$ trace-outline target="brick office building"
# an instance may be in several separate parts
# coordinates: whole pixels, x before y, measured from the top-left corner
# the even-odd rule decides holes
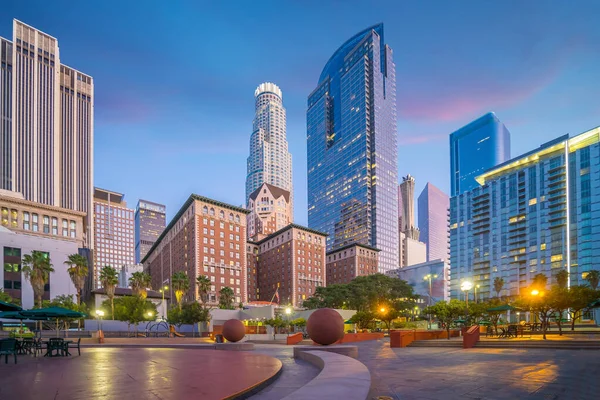
[[[325,246],[326,234],[295,224],[291,224],[257,242],[247,243],[247,251],[255,253],[256,259],[256,293],[249,294],[250,298],[261,301],[273,301],[294,306],[301,306],[303,301],[314,294],[316,287],[326,285],[325,264]],[[277,291],[279,295],[279,299],[273,297]]]
[[[247,208],[251,211],[247,219],[248,239],[255,241],[261,240],[269,235],[293,223],[293,219],[290,192],[286,190],[267,183],[264,183],[249,195]]]
[[[173,273],[183,271],[190,277],[190,290],[184,294],[184,301],[199,300],[195,284],[196,278],[200,275],[208,276],[212,283],[208,301],[213,304],[218,303],[218,293],[224,287],[233,288],[236,303],[247,301],[246,220],[247,210],[197,195],[192,194],[172,220],[143,259],[144,270],[152,276],[152,288],[158,288],[169,282]],[[174,299],[174,293],[170,293],[170,297]]]
[[[328,285],[345,283],[349,283],[353,279],[358,276],[364,276],[378,273],[379,258],[378,254],[380,250],[369,246],[355,243],[327,253],[326,272],[326,277]]]

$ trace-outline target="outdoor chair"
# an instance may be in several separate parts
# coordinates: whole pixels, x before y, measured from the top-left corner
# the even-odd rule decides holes
[[[510,338],[510,337],[514,336],[515,338],[518,337],[518,330],[516,325],[510,325],[507,330],[507,334],[506,336]]]
[[[33,350],[34,357],[37,357],[38,350],[41,353],[43,349],[43,343],[41,338],[37,338],[39,339],[34,339],[32,347],[32,352]]]
[[[77,348],[79,357],[81,355],[80,350],[81,338],[79,338],[77,342],[69,344],[66,345],[68,352],[68,348]]]
[[[63,356],[65,353],[64,344],[64,340],[61,338],[50,338],[48,342],[48,346],[46,356],[52,357],[55,356]],[[56,352],[56,353],[54,356],[54,352]]]
[[[17,341],[14,339],[2,339],[4,340],[0,340],[0,356],[4,355],[5,357],[5,362],[7,365],[8,361],[8,356],[12,354],[14,357],[14,362],[16,365],[17,361]]]
[[[492,327],[491,325],[487,327],[486,332],[486,337],[493,337],[494,335],[494,330],[493,325]]]
[[[22,346],[23,354],[33,354],[34,351],[35,341],[33,338],[24,338],[21,344]]]

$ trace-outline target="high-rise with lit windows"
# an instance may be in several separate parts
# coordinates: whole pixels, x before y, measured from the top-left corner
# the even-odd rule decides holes
[[[476,286],[479,298],[496,296],[493,284],[495,277],[503,278],[505,283],[499,296],[516,296],[529,286],[534,276],[539,273],[546,274],[549,284],[554,284],[556,275],[562,269],[570,273],[569,285],[585,284],[583,280],[589,270],[597,269],[597,261],[600,257],[600,127],[572,137],[565,135],[486,171],[475,178],[478,186],[450,199],[450,226],[451,298],[463,297],[460,288],[462,281],[470,281]]]
[[[266,82],[259,85],[255,91],[255,115],[253,123],[253,130],[250,140],[250,152],[247,162],[246,193],[246,202],[250,195],[264,183],[270,184],[288,191],[292,199],[290,203],[293,210],[292,157],[288,150],[288,144],[286,134],[286,111],[283,106],[281,89],[273,83]]]
[[[128,208],[123,194],[99,188],[94,189],[94,241],[95,245],[94,254],[94,268],[93,268],[95,287],[99,287],[98,277],[103,266],[111,266],[118,271],[125,265],[131,265],[135,263],[134,240],[134,210]]]
[[[362,31],[352,37],[336,50],[323,69],[316,87],[308,98],[307,125],[308,217],[309,227],[327,233],[327,250],[331,251],[355,243],[366,245],[379,249],[379,267],[381,272],[398,267],[398,202],[396,84],[392,49],[385,44],[383,24],[378,24]]]
[[[135,213],[135,260],[136,264],[140,263],[142,258],[144,257],[160,235],[166,226],[166,207],[167,206],[141,199],[138,202]]]
[[[21,193],[25,199],[39,203],[88,213],[86,225],[91,222],[89,216],[92,204],[93,180],[93,147],[94,85],[92,77],[60,63],[58,39],[14,19],[13,24],[13,42],[0,37],[0,188]],[[90,232],[87,227],[84,231],[85,245],[91,246]]]

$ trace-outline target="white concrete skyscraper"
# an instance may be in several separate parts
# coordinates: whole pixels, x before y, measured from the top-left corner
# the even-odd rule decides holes
[[[260,84],[255,92],[255,115],[253,123],[253,130],[250,140],[250,152],[247,162],[246,195],[246,203],[253,192],[264,183],[270,184],[289,191],[291,195],[292,211],[293,207],[292,158],[288,150],[288,144],[286,134],[286,112],[282,102],[282,92],[277,85],[268,82]]]
[[[21,193],[25,199],[43,204],[91,213],[93,178],[93,91],[93,78],[60,63],[58,39],[14,19],[13,26],[13,42],[0,38],[0,56],[1,60],[0,85],[0,188]],[[86,244],[90,246],[91,235],[88,235]]]

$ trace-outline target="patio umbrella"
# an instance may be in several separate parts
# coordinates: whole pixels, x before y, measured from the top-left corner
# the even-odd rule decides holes
[[[18,311],[22,310],[22,308],[16,305],[9,303],[1,301],[0,302],[0,311]]]
[[[59,330],[58,320],[64,318],[82,318],[86,316],[85,314],[75,311],[60,307],[50,307],[46,308],[36,309],[20,311],[21,314],[28,317],[39,317],[49,319],[56,319],[57,327],[57,338]]]
[[[0,312],[0,319],[19,320],[20,320],[21,326],[21,330],[23,326],[23,320],[47,320],[47,318],[43,317],[28,317],[20,313],[20,311],[3,311],[5,312]]]
[[[489,321],[479,321],[478,324],[481,325],[489,325],[492,323]]]
[[[600,306],[600,299],[598,299],[594,301],[588,306],[591,308],[599,308]]]
[[[453,321],[455,323],[459,323],[463,324],[466,323],[466,320],[461,319],[458,319]]]
[[[485,311],[491,312],[495,312],[514,311],[521,311],[521,309],[517,307],[512,306],[508,304],[490,308]]]

